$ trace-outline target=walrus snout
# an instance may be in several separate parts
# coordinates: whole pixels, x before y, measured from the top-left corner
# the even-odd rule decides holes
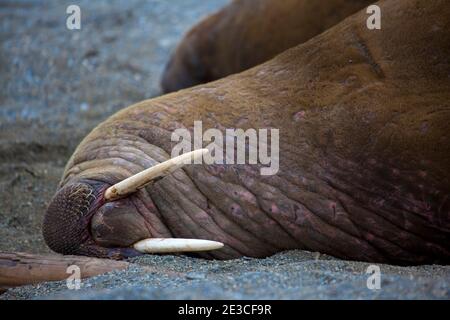
[[[90,235],[86,232],[88,223],[89,225],[90,218],[98,206],[102,204],[101,192],[103,188],[101,186],[83,182],[80,182],[67,185],[60,189],[51,201],[44,218],[43,227],[43,234],[45,241],[50,248],[56,252],[64,254],[76,254]]]
[[[128,247],[141,240],[152,237],[150,230],[149,225],[144,217],[148,217],[152,213],[148,212],[147,208],[140,208],[146,212],[139,212],[133,201],[133,195],[131,197],[118,200],[112,202],[108,202],[101,206],[92,217],[90,225],[90,232],[95,242],[100,245],[106,247]]]
[[[90,233],[90,225],[92,217],[105,202],[104,193],[108,185],[104,183],[93,181],[80,181],[82,182],[71,183],[63,187],[59,190],[51,201],[44,218],[42,230],[44,239],[47,245],[54,251],[61,254],[82,255],[92,256],[116,259],[120,259],[140,255],[137,251],[131,248],[107,248],[102,246],[95,242]]]
[[[152,184],[174,171],[207,153],[209,149],[198,149],[170,159],[139,172],[114,184],[89,180],[69,184],[60,189],[50,203],[44,221],[43,232],[46,243],[52,250],[64,254],[76,254],[119,259],[138,255],[142,253],[175,252],[214,250],[223,247],[222,243],[200,239],[179,239],[174,242],[170,231],[164,226],[157,208],[144,187]]]

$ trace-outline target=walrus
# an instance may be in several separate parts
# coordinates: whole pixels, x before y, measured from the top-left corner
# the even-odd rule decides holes
[[[300,249],[318,252],[344,259],[406,265],[430,263],[450,263],[450,105],[450,7],[446,0],[387,0],[376,3],[382,10],[382,30],[369,30],[366,26],[367,13],[361,11],[312,39],[288,50],[267,62],[243,72],[223,79],[137,103],[115,114],[99,125],[81,142],[68,162],[57,192],[48,207],[43,224],[44,239],[50,248],[59,253],[96,256],[120,259],[142,253],[133,245],[144,239],[184,238],[214,241],[225,244],[222,248],[195,254],[205,258],[228,259],[243,256],[264,257],[286,249]],[[279,128],[279,171],[273,175],[260,175],[261,164],[222,165],[218,164],[189,164],[170,173],[167,164],[173,145],[171,135],[174,130],[184,128],[191,131],[195,120],[201,120],[204,128],[258,128]],[[196,159],[204,154],[201,149],[194,151]]]
[[[218,12],[205,18],[189,31],[176,49],[165,68],[162,78],[161,85],[162,91],[166,93],[219,79],[232,74],[240,72],[264,62],[272,58],[283,51],[308,40],[333,26],[348,16],[370,5],[374,0],[329,0],[325,1],[313,0],[235,0]]]

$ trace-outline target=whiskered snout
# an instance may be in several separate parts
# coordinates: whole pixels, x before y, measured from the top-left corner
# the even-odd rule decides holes
[[[52,250],[64,254],[71,254],[92,255],[102,257],[121,258],[143,253],[191,252],[213,250],[223,247],[223,243],[199,239],[188,239],[152,238],[151,227],[133,198],[138,190],[188,164],[207,153],[209,149],[199,149],[168,160],[129,177],[122,181],[110,186],[103,183],[91,182],[72,183],[60,189],[51,202],[44,219],[43,232],[46,243]],[[150,211],[149,215],[156,213]]]

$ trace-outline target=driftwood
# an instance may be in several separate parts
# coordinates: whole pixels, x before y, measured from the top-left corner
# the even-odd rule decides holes
[[[115,270],[125,269],[129,264],[124,261],[118,261],[78,256],[48,255],[38,255],[26,253],[12,253],[0,252],[0,292],[12,287],[48,281],[66,280],[72,274],[67,272],[67,268],[72,265],[77,265],[80,269],[80,274],[81,278],[86,278]]]

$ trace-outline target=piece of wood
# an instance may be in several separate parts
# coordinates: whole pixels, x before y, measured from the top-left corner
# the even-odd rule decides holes
[[[86,278],[101,274],[115,270],[119,270],[127,268],[129,264],[128,262],[79,256],[50,255],[40,255],[16,252],[10,253],[0,252],[0,291],[12,287],[49,281],[57,281],[66,279],[72,274],[67,272],[67,268],[72,265],[77,265],[80,269],[80,274],[81,278]]]

